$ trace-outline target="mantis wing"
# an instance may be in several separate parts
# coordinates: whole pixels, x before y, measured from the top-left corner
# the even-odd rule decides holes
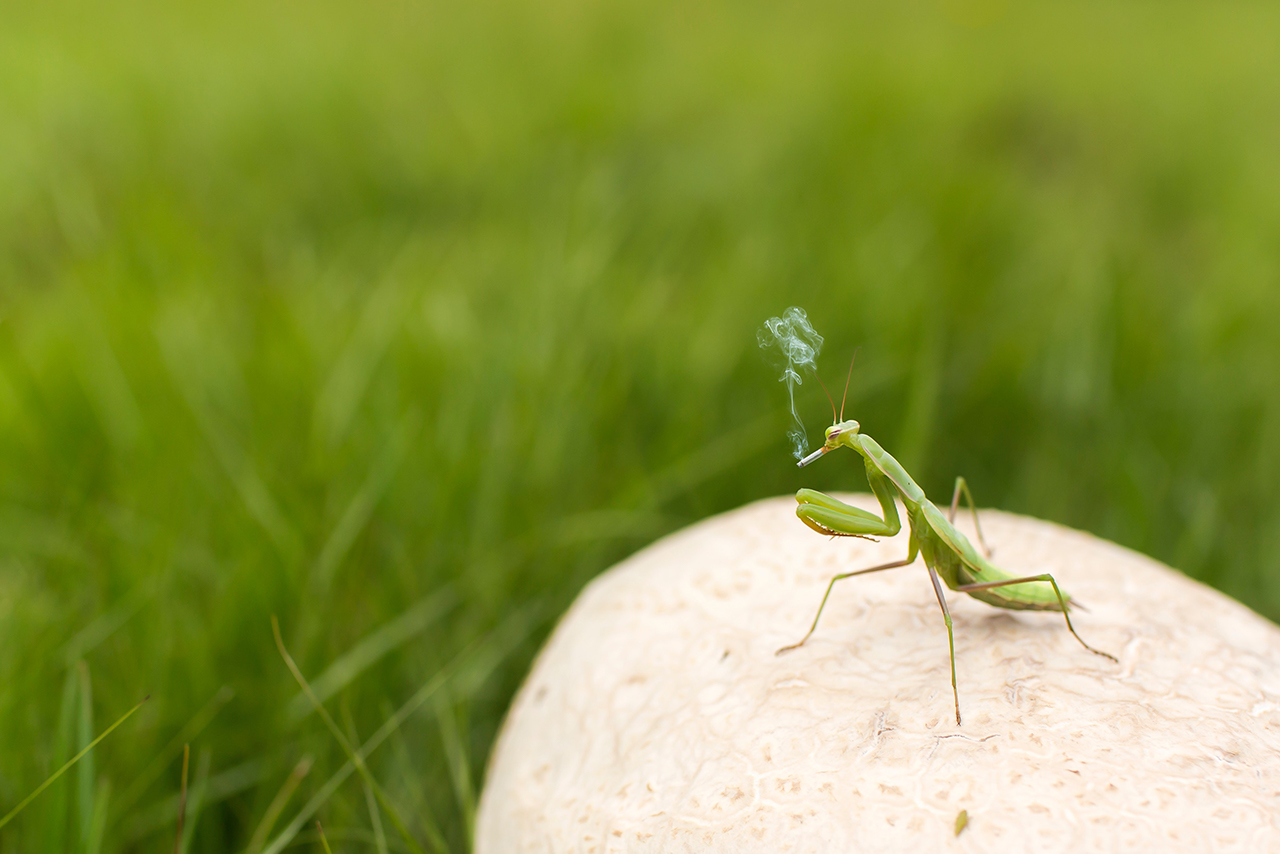
[[[937,507],[927,500],[922,503],[921,509],[929,525],[941,541],[954,552],[969,571],[970,581],[979,583],[1013,579],[1017,577],[996,566],[979,554],[968,539],[951,524]],[[1059,610],[1060,606],[1051,585],[1044,582],[1027,582],[1007,587],[968,593],[972,596],[994,606],[1019,610]],[[1071,597],[1065,597],[1069,603]]]

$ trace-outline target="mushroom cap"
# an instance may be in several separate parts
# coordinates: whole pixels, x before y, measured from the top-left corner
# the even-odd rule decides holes
[[[625,560],[589,584],[556,628],[512,705],[491,759],[477,820],[476,852],[605,852],[1102,851],[1280,851],[1280,629],[1237,602],[1138,553],[1051,523],[994,511],[980,514],[997,565],[1022,575],[1048,571],[1088,611],[1073,608],[1073,622],[1085,641],[1120,658],[1118,665],[1087,651],[1067,632],[1061,613],[1008,612],[950,592],[962,726],[954,721],[945,625],[922,563],[836,583],[817,631],[803,647],[780,657],[774,652],[805,634],[831,576],[904,557],[908,532],[878,542],[820,537],[795,518],[792,498],[763,500],[678,531]],[[870,495],[841,498],[874,510]],[[967,513],[956,524],[972,535]],[[955,835],[961,810],[969,824]]]

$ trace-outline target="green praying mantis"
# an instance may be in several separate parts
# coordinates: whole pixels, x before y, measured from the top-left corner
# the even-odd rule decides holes
[[[906,509],[911,534],[905,559],[833,576],[809,630],[799,642],[777,650],[779,655],[802,646],[813,634],[835,583],[843,579],[906,566],[923,556],[947,628],[956,725],[962,725],[957,686],[953,627],[942,585],[999,608],[1061,612],[1072,635],[1089,651],[1119,663],[1114,656],[1089,646],[1073,628],[1069,611],[1072,599],[1063,593],[1051,573],[1016,577],[990,563],[991,552],[983,538],[972,496],[964,477],[957,478],[950,508],[946,516],[929,500],[899,462],[860,429],[858,421],[844,419],[844,398],[838,416],[832,399],[833,425],[825,430],[825,444],[796,463],[803,468],[831,451],[845,446],[864,458],[867,480],[882,510],[883,517],[807,488],[797,491],[797,516],[814,531],[831,536],[892,537],[902,529],[895,498],[900,498]],[[962,493],[968,505],[983,554],[953,525]]]

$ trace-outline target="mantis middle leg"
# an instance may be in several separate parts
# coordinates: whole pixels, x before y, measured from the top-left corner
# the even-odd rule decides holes
[[[969,506],[979,542],[987,558],[992,557],[992,551],[986,542],[980,527],[974,501],[964,476],[958,476],[956,481],[947,521],[954,524],[960,498],[962,491]]]
[[[822,612],[828,599],[832,589],[837,581],[847,578],[905,566],[914,562],[916,556],[913,549],[913,553],[903,560],[888,563],[861,570],[836,575],[831,580],[822,599],[819,609],[809,630],[799,642],[780,648],[774,654],[779,655],[802,646],[815,631]]]
[[[1111,654],[1095,649],[1082,640],[1074,628],[1071,622],[1066,601],[1052,575],[1045,573],[1039,575],[988,582],[960,585],[954,588],[958,592],[970,592],[990,589],[1035,581],[1046,581],[1051,584],[1060,605],[1068,628],[1071,633],[1087,650],[1118,663],[1118,659]]]
[[[935,570],[930,566],[928,568],[930,579],[940,606],[943,612],[944,620],[948,634],[950,661],[951,682],[953,689],[953,696],[957,726],[961,726],[961,717],[958,702],[958,694],[955,664],[953,627],[947,603],[940,580]]]

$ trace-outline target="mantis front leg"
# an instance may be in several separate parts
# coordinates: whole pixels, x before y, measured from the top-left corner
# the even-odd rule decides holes
[[[852,506],[815,490],[801,489],[795,494],[799,505],[796,510],[797,516],[815,531],[831,536],[853,536],[867,538],[874,536],[895,536],[901,529],[901,523],[894,497],[893,489],[886,477],[868,461],[866,471],[869,484],[882,509],[883,517],[866,510]]]
[[[797,516],[815,531],[830,536],[851,536],[867,538],[874,536],[894,536],[902,529],[896,506],[890,497],[887,506],[883,501],[884,518],[873,513],[847,504],[815,490],[801,489],[795,494],[799,505],[796,509]]]

